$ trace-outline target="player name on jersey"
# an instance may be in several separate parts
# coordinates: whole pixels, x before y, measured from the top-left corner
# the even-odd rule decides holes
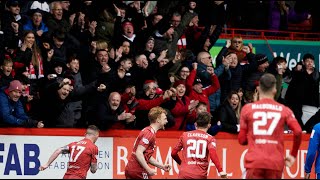
[[[188,135],[186,136],[191,137],[199,137],[208,138],[209,136],[205,134],[201,133],[188,133]]]
[[[282,109],[282,106],[270,104],[252,104],[252,109],[269,109],[271,110],[282,111],[283,107]]]

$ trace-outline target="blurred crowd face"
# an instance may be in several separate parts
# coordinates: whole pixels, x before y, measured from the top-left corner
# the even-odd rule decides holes
[[[229,99],[228,100],[231,106],[234,110],[239,106],[240,99],[238,94],[232,94],[231,98]]]
[[[234,49],[238,51],[241,51],[243,46],[243,39],[241,38],[233,38],[231,41],[231,45],[232,49]]]
[[[35,35],[31,32],[29,33],[24,37],[24,41],[27,43],[28,47],[28,48],[32,48],[33,45],[35,41]]]
[[[152,82],[150,84],[149,82],[147,89],[146,87],[145,92],[146,96],[147,96],[151,99],[153,99],[154,98],[156,94],[156,90],[158,86],[157,85],[156,83]]]
[[[134,30],[132,25],[127,24],[127,26],[126,24],[123,28],[123,31],[124,35],[130,38],[132,38],[134,34]]]
[[[20,13],[20,6],[18,5],[14,6],[10,6],[9,8],[9,11],[14,15],[19,15]]]
[[[232,53],[227,56],[226,57],[229,61],[230,62],[230,66],[231,68],[235,68],[238,64],[238,59],[236,54],[234,53]]]
[[[32,21],[35,26],[39,27],[42,21],[42,14],[38,12],[37,12],[35,13],[34,13],[32,17]]]
[[[174,28],[177,28],[179,25],[181,21],[181,16],[177,16],[173,15],[171,19],[171,23]]]
[[[314,60],[310,58],[308,58],[304,60],[304,64],[306,69],[308,70],[312,70],[314,67]]]
[[[146,50],[151,51],[153,50],[154,46],[154,41],[155,40],[151,39],[147,41],[146,46]]]
[[[202,53],[200,58],[202,63],[208,66],[212,66],[212,58],[210,54],[208,53]]]
[[[203,112],[207,112],[207,106],[202,104],[200,105],[196,108],[197,115],[198,114]]]
[[[80,64],[79,66],[79,60],[78,59],[74,59],[68,64],[70,65],[68,65],[72,72],[74,73],[78,73],[79,69]]]
[[[198,84],[194,84],[193,87],[193,88],[196,92],[200,94],[200,92],[201,94],[203,90],[202,89],[203,85],[200,83],[196,83]]]
[[[196,16],[190,21],[192,22],[194,26],[198,26],[199,18],[200,17]]]
[[[63,68],[60,66],[56,66],[54,69],[54,70],[56,73],[57,74],[62,74]]]
[[[101,65],[109,63],[108,62],[109,56],[107,51],[99,51],[96,56],[96,58],[100,63]]]
[[[163,67],[165,65],[169,62],[169,59],[162,59],[161,61],[160,59],[159,66],[159,67]]]
[[[61,5],[62,9],[68,11],[69,10],[70,2],[71,1],[61,1]]]
[[[190,71],[188,67],[184,67],[180,70],[179,75],[182,79],[186,80],[189,75],[190,75]]]
[[[178,97],[181,97],[185,95],[186,89],[185,85],[181,84],[176,87]]]
[[[143,54],[142,54],[137,58],[136,59],[136,63],[138,67],[144,67],[142,65],[144,64],[142,63],[148,64],[148,61],[145,55]]]
[[[126,60],[121,62],[122,67],[125,71],[129,71],[132,66],[132,61],[130,60]]]
[[[266,70],[269,66],[269,62],[267,61],[264,63],[259,65],[257,69],[259,70],[257,71],[263,72],[267,71]]]
[[[153,25],[155,25],[164,17],[161,15],[155,15],[152,22]]]
[[[55,19],[60,20],[61,20],[63,15],[63,11],[62,7],[60,3],[55,3],[52,10],[52,14]]]
[[[22,94],[22,91],[18,90],[14,90],[9,92],[9,97],[12,101],[17,102],[18,102],[18,101]]]
[[[8,63],[6,64],[1,66],[1,69],[5,75],[5,76],[9,76],[10,75],[12,71],[13,63]]]
[[[113,111],[117,110],[119,106],[121,101],[121,97],[119,93],[113,92],[115,93],[111,93],[109,97],[109,103],[110,107]]]
[[[128,41],[124,41],[122,45],[123,49],[123,54],[127,54],[125,55],[129,54],[130,50],[130,43]]]
[[[67,84],[64,84],[66,85],[62,85],[64,86],[58,90],[58,94],[61,100],[62,100],[66,99],[70,92],[72,88],[71,85]]]

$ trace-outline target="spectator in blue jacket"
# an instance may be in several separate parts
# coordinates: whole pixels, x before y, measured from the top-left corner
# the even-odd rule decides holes
[[[320,159],[318,153],[319,155],[319,151],[320,133],[320,123],[319,123],[315,125],[311,133],[309,143],[308,150],[305,163],[304,169],[306,174],[305,175],[305,179],[309,179],[313,163],[316,161],[315,166],[316,179],[320,179],[319,172],[320,174]]]
[[[43,34],[44,33],[48,31],[48,27],[46,25],[43,21],[43,11],[39,9],[31,9],[33,10],[29,10],[28,13],[30,16],[27,21],[26,24],[23,25],[23,30],[25,31],[30,30],[34,32],[36,38],[37,44],[40,44],[40,40]]]
[[[17,80],[13,80],[7,88],[1,90],[0,93],[0,118],[1,122],[0,124],[4,124],[8,126],[17,126],[32,127],[36,127],[40,128],[44,127],[44,125],[41,120],[39,122],[28,117],[24,110],[23,106],[20,100],[20,98],[22,94],[22,84]]]

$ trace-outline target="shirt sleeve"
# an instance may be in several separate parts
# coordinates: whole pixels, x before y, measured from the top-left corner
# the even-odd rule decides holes
[[[152,142],[154,137],[154,134],[148,131],[145,131],[142,135],[142,136],[139,142],[138,141],[138,145],[142,145],[143,146],[147,149],[150,145],[150,142]]]
[[[242,145],[247,145],[248,141],[247,138],[247,133],[248,129],[247,124],[247,111],[248,105],[245,105],[242,110],[240,116],[240,130],[238,136],[238,142]]]
[[[181,135],[177,143],[173,149],[171,155],[174,160],[180,165],[181,164],[181,160],[178,154],[178,152],[182,149],[183,145],[183,135]]]
[[[97,163],[98,148],[97,146],[93,146],[93,151],[91,155],[91,163]]]
[[[306,160],[304,168],[306,173],[310,173],[317,153],[317,150],[319,146],[319,136],[320,124],[317,124],[313,129],[310,136],[309,144],[307,153],[306,158]]]
[[[292,130],[294,135],[293,140],[293,144],[291,154],[292,156],[296,157],[302,140],[302,130],[296,118],[295,117],[293,112],[288,108],[286,108],[286,110],[288,113],[286,120],[286,122],[289,128],[290,129]]]
[[[222,168],[217,154],[216,151],[216,143],[215,139],[211,138],[213,139],[209,142],[208,147],[210,158],[215,165],[217,170],[219,171],[217,172],[222,172]]]

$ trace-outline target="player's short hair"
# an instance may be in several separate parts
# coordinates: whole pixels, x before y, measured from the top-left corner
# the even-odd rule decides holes
[[[202,113],[198,113],[196,118],[196,122],[198,127],[206,128],[211,121],[212,115],[208,112],[200,112]]]
[[[269,73],[264,73],[266,74],[262,75],[259,81],[259,85],[260,89],[264,92],[268,92],[272,91],[272,90],[276,85],[276,79],[274,75]]]
[[[99,133],[99,131],[100,131],[98,127],[94,125],[89,125],[86,131],[86,134],[93,134],[89,131],[94,131],[95,133]]]
[[[167,114],[166,110],[161,107],[157,106],[158,107],[154,107],[149,111],[148,116],[148,118],[150,122],[151,123],[155,122],[157,118],[159,118],[163,112],[166,116]]]

